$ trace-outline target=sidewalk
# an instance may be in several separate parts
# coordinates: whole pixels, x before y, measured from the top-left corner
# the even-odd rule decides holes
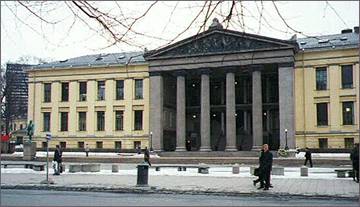
[[[120,165],[120,173],[111,173],[111,164],[102,168],[101,173],[70,173],[67,171],[60,176],[52,176],[52,169],[49,170],[49,177],[55,181],[55,185],[50,185],[50,189],[67,190],[108,191],[122,192],[165,193],[209,194],[231,195],[274,196],[290,195],[295,196],[336,197],[359,199],[359,184],[352,181],[352,178],[336,178],[335,174],[331,174],[333,169],[322,168],[314,169],[316,168],[309,169],[309,177],[305,177],[295,176],[295,168],[285,168],[285,176],[272,176],[272,183],[274,187],[268,191],[258,190],[253,186],[252,181],[255,177],[251,176],[247,168],[239,174],[231,174],[231,168],[211,166],[209,174],[197,174],[196,169],[183,172],[177,172],[176,169],[156,171],[150,168],[149,175],[149,187],[136,187],[136,165]],[[45,172],[35,172],[30,169],[2,168],[1,183],[1,188],[15,188],[48,189],[45,185],[39,183],[46,178]]]

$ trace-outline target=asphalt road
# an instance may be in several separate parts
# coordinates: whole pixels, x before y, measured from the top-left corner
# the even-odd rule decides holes
[[[166,194],[134,194],[114,193],[92,192],[53,191],[37,190],[9,190],[1,189],[1,206],[174,206],[178,205],[185,206],[294,206],[359,206],[358,200],[340,199],[318,198],[283,197],[254,197],[244,196],[240,197],[230,196],[200,195]]]

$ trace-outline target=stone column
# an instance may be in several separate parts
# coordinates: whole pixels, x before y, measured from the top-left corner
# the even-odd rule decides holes
[[[176,115],[176,151],[185,151],[186,130],[186,110],[185,105],[186,101],[185,88],[185,74],[182,72],[177,74],[177,84]]]
[[[233,72],[228,72],[226,75],[226,151],[236,151],[236,129],[235,104],[235,76]]]
[[[150,89],[151,93],[150,98],[150,132],[152,132],[152,146],[155,151],[161,151],[163,148],[163,78],[161,74],[155,73],[151,73],[150,76]]]
[[[263,142],[263,131],[262,120],[263,116],[262,111],[262,98],[261,77],[261,72],[259,68],[256,68],[252,73],[252,120],[253,130],[252,128],[253,134],[253,149],[259,149],[261,146]]]
[[[210,93],[209,72],[211,71],[203,70],[201,76],[201,121],[200,125],[201,129],[201,144],[200,151],[209,151],[211,150],[210,145]]]
[[[287,144],[290,149],[295,149],[294,122],[294,67],[294,63],[286,63],[284,64],[279,64],[278,72],[279,90],[279,106],[280,128],[280,147],[284,149],[286,141],[285,133],[285,129],[287,129]]]

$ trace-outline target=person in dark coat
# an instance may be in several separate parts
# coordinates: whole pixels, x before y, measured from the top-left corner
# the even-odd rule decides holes
[[[305,167],[307,163],[307,161],[309,161],[311,169],[313,167],[312,160],[311,152],[310,151],[308,147],[306,147],[305,150],[305,159],[306,157],[304,165]]]
[[[263,190],[269,190],[270,184],[270,176],[272,168],[273,156],[271,152],[269,150],[269,146],[266,144],[264,144],[263,147],[264,151],[262,161],[261,159],[262,163],[259,165],[261,166],[260,171],[262,178],[260,182],[261,182],[261,186],[257,189],[259,189],[263,188]]]
[[[354,179],[354,182],[356,177],[356,182],[359,183],[359,143],[356,143],[354,148],[351,153],[350,156],[352,162],[353,172],[353,181]]]
[[[148,166],[151,166],[150,159],[150,153],[147,147],[145,147],[144,157],[144,161],[150,165]]]
[[[54,155],[54,157],[53,162],[54,160],[57,164],[57,167],[55,169],[54,175],[60,175],[62,159],[62,152],[59,146],[60,145],[56,145],[56,149]]]

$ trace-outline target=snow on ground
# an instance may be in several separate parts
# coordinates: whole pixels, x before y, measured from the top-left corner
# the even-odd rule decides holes
[[[311,153],[313,159],[314,158],[349,158],[350,160],[350,153]],[[296,153],[296,158],[306,159],[303,157],[305,156],[305,152],[301,152],[297,154]]]
[[[177,171],[176,167],[172,168],[163,168],[159,171],[155,171],[154,167],[149,170],[149,176],[187,176],[220,177],[244,177],[255,178],[255,176],[250,175],[250,167],[241,167],[239,174],[232,174],[232,167],[210,167],[209,174],[199,174],[196,168],[189,168],[185,171]],[[285,169],[284,176],[272,175],[272,178],[290,178],[313,179],[342,179],[340,180],[349,179],[353,178],[337,178],[335,171],[333,171],[337,168],[309,168],[309,177],[300,177],[300,168],[289,167]],[[87,172],[69,173],[67,168],[63,175],[83,174],[104,175],[137,175],[137,169],[123,170],[119,170],[119,173],[114,173],[110,170],[102,170],[96,173]],[[18,168],[3,168],[0,170],[4,173],[20,174],[24,173],[41,174],[45,175],[47,171],[33,171],[32,169]],[[49,167],[49,174],[53,174],[53,169]]]

